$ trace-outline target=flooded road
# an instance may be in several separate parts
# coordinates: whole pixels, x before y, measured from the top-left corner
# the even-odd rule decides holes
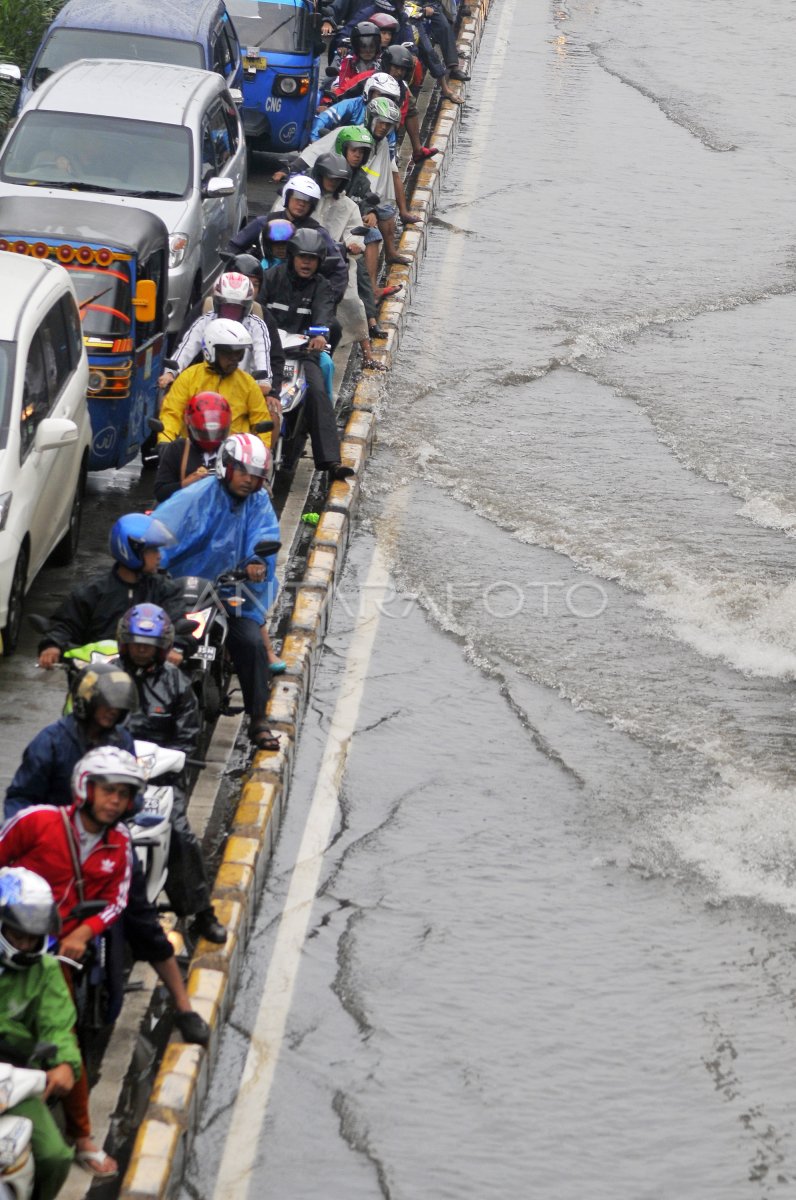
[[[793,679],[796,672],[796,487],[793,480],[796,253],[793,224],[796,24],[789,15],[729,0],[707,6],[607,0],[553,5],[497,0],[490,16],[399,361],[386,385],[379,434],[276,857],[182,1196],[357,1200],[549,1196],[559,1200],[731,1200],[792,1196],[796,1174],[793,1104],[796,872]],[[291,946],[291,975],[280,956],[295,867],[337,707],[347,694],[353,732],[305,940]],[[385,561],[389,582],[371,655],[355,654],[374,556]],[[284,1021],[263,1050],[259,1038],[263,990],[284,1005]],[[239,1090],[248,1054],[258,1060],[251,1089]],[[351,700],[355,668],[364,679],[361,703]]]

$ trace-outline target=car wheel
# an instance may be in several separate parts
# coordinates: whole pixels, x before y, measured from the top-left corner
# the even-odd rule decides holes
[[[79,540],[83,508],[83,504],[86,482],[86,470],[82,467],[74,496],[67,530],[64,536],[51,553],[50,558],[51,565],[58,566],[67,566],[73,559],[77,551]]]
[[[23,547],[20,551],[15,567],[8,600],[7,622],[2,631],[3,652],[4,656],[10,656],[15,650],[19,636],[21,625],[28,565],[28,551]]]

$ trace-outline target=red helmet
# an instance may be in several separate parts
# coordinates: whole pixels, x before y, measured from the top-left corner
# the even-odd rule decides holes
[[[216,451],[229,433],[231,422],[231,411],[227,400],[218,393],[208,391],[198,393],[187,402],[183,418],[191,441],[200,449],[209,453]]]
[[[230,483],[234,469],[243,470],[258,481],[257,491],[263,486],[271,467],[271,454],[260,438],[250,433],[231,435],[223,444],[217,457],[215,469],[217,478],[225,484]]]

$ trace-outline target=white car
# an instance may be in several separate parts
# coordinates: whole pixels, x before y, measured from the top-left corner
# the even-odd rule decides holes
[[[18,638],[25,592],[48,557],[57,565],[69,563],[77,548],[91,436],[87,404],[88,364],[77,301],[69,273],[59,265],[14,253],[0,253],[0,455],[0,634],[4,654],[12,654]]]

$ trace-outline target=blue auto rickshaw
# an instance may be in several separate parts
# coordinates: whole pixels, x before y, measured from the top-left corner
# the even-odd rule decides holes
[[[242,120],[248,146],[252,149],[281,153],[300,150],[307,144],[316,109],[322,45],[320,34],[321,18],[315,13],[313,0],[228,0],[227,6],[242,46],[244,70]]]
[[[120,468],[136,456],[150,433],[148,421],[158,413],[158,386],[165,346],[169,239],[166,226],[157,216],[134,208],[121,209],[88,201],[8,197],[0,199],[0,249],[59,263],[70,272],[77,293],[90,369],[87,401],[93,431],[89,470]]]

